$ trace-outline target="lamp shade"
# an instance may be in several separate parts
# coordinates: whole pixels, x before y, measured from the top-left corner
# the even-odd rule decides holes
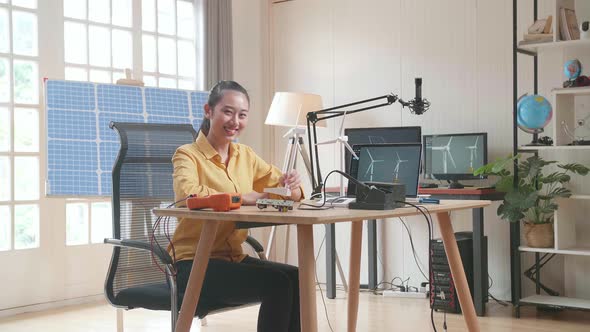
[[[309,112],[318,111],[322,109],[322,101],[321,96],[313,94],[288,92],[276,92],[275,94],[265,121],[266,125],[287,126],[291,127],[296,126],[306,126],[306,114]],[[320,121],[315,125],[319,127],[325,127],[325,121]]]

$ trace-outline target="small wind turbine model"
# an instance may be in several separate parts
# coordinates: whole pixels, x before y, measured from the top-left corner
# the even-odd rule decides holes
[[[373,181],[374,165],[375,163],[384,162],[384,160],[378,160],[374,159],[369,149],[367,149],[367,153],[370,159],[370,163],[363,177],[364,179],[368,174],[369,176],[369,181]]]
[[[477,153],[478,148],[478,144],[479,136],[477,136],[474,145],[464,147],[470,151],[470,162],[469,171],[472,172],[474,171],[473,163]]]
[[[330,140],[317,143],[315,145],[323,145],[339,143],[341,145],[342,145],[352,154],[353,158],[358,159],[358,157],[348,142],[348,137],[344,133],[344,124],[346,116],[346,112],[344,112],[339,132],[339,136],[335,139]],[[340,176],[340,196],[345,196],[344,189],[344,177]],[[345,172],[345,154],[341,151],[341,164],[340,170]]]
[[[396,182],[398,181],[399,177],[399,169],[401,164],[405,162],[407,162],[410,160],[402,160],[399,155],[398,152],[396,152],[397,160],[394,170],[393,174],[394,176],[393,181]]]
[[[441,151],[443,154],[443,171],[446,175],[448,172],[447,166],[449,158],[454,168],[456,168],[456,165],[452,155],[450,151],[450,146],[453,139],[453,136],[451,136],[447,144],[443,146],[433,146],[432,149],[434,151]]]

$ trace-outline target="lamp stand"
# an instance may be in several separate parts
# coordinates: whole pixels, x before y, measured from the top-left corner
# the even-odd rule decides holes
[[[288,145],[285,153],[283,166],[282,170],[283,174],[295,169],[297,161],[297,151],[302,158],[309,176],[311,177],[312,171],[308,152],[305,146],[303,138],[305,136],[306,132],[305,128],[299,127],[293,127],[282,137],[288,137]],[[271,226],[271,230],[265,251],[270,261],[273,246],[276,235],[276,226]],[[338,254],[336,251],[335,256],[336,264],[346,293],[348,290],[346,277],[341,265]],[[290,196],[292,192],[287,188],[265,188],[265,192],[286,196]],[[289,241],[290,225],[287,225],[284,253],[284,262],[287,263]],[[342,158],[342,166],[344,169],[344,154]],[[343,190],[343,183],[341,183],[341,194]]]

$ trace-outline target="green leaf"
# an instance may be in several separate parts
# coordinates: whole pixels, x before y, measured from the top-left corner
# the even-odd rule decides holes
[[[535,155],[530,157],[519,165],[519,177],[526,178],[534,178],[539,175],[542,168],[547,165],[552,164],[557,162],[555,161],[545,161],[540,157]]]
[[[584,176],[588,174],[590,170],[589,168],[583,165],[576,163],[572,163],[568,164],[560,164],[557,166],[567,171],[569,171]]]
[[[511,176],[505,176],[507,177],[502,177],[495,185],[496,190],[502,192],[510,192],[514,190],[514,186],[513,184],[514,178]]]
[[[562,197],[566,198],[571,196],[571,190],[562,187],[558,187],[551,191],[548,195],[549,196],[553,198],[556,197]]]
[[[564,173],[560,172],[555,172],[545,176],[540,177],[539,176],[538,181],[542,183],[553,183],[557,182],[564,183],[569,182],[571,178],[570,176]]]
[[[517,222],[521,220],[524,216],[524,214],[518,209],[504,203],[498,207],[497,213],[501,218],[511,222]]]

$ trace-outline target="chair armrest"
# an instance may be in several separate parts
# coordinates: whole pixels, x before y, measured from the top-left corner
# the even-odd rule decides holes
[[[264,252],[264,249],[262,245],[254,238],[250,236],[249,235],[246,239],[246,243],[248,243],[257,253],[261,253]]]
[[[166,250],[161,247],[157,245],[153,246],[148,243],[140,241],[133,240],[129,240],[111,239],[105,238],[104,241],[105,244],[110,244],[116,246],[122,247],[131,248],[142,250],[149,251],[156,255],[162,263],[167,264],[173,264],[173,260]]]

